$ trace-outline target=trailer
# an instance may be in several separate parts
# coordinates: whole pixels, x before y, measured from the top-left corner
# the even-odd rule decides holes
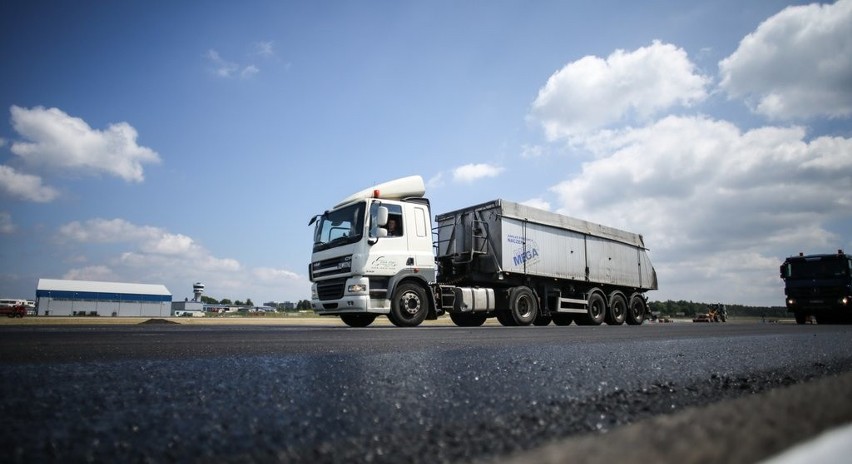
[[[492,316],[505,326],[556,324],[560,325],[641,324],[649,311],[645,292],[657,289],[657,279],[641,235],[500,199],[437,215],[433,228],[430,205],[421,176],[412,176],[371,187],[346,198],[330,210],[313,218],[309,224],[316,223],[310,277],[312,284],[312,307],[318,314],[339,316],[347,325],[361,327],[371,324],[377,316],[384,314],[397,326],[408,327],[448,314],[457,326],[479,326]],[[398,233],[390,234],[387,225],[392,222],[399,225]]]

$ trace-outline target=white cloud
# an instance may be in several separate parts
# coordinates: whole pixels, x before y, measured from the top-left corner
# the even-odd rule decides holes
[[[852,0],[840,0],[835,3],[824,5],[815,4],[789,7],[760,24],[756,30],[741,41],[737,50],[719,63],[721,78],[720,86],[733,98],[752,98],[751,106],[755,112],[774,119],[786,119],[817,116],[842,117],[852,115]]]
[[[547,147],[540,145],[524,145],[521,148],[521,158],[538,158],[543,156],[548,152]]]
[[[520,203],[534,208],[542,209],[543,210],[550,211],[552,205],[547,201],[543,199],[539,198],[535,198],[524,201]]]
[[[10,234],[15,232],[17,228],[12,219],[12,215],[7,212],[0,212],[0,234]]]
[[[454,181],[459,182],[468,183],[476,181],[483,178],[495,177],[502,173],[504,168],[487,164],[467,164],[454,169],[452,173]]]
[[[700,117],[668,117],[643,128],[610,132],[595,145],[598,158],[582,165],[582,172],[552,188],[560,199],[559,212],[643,234],[654,258],[664,295],[687,295],[700,301],[720,300],[735,287],[750,288],[739,304],[765,302],[778,292],[777,270],[778,258],[798,251],[803,242],[816,249],[842,248],[841,238],[827,229],[828,222],[852,221],[852,191],[848,188],[852,173],[852,139],[819,137],[807,143],[804,128],[763,127],[743,133],[732,123]]]
[[[84,278],[88,280],[102,280],[165,283],[178,299],[184,292],[189,293],[193,282],[204,281],[210,295],[217,298],[251,298],[256,300],[283,299],[290,297],[297,300],[309,298],[310,284],[306,277],[290,271],[265,267],[246,269],[237,259],[217,257],[189,236],[173,233],[158,227],[136,225],[122,219],[93,219],[84,222],[76,221],[66,224],[59,229],[59,238],[98,249],[108,244],[118,244],[128,249],[118,253],[104,263],[68,270],[66,278]]]
[[[75,221],[62,226],[58,229],[61,237],[83,243],[110,243],[129,242],[150,241],[162,236],[165,232],[158,228],[149,226],[138,226],[122,219],[95,219],[84,222]]]
[[[256,65],[252,64],[245,65],[228,60],[222,57],[219,52],[210,48],[204,56],[212,66],[212,71],[216,76],[224,78],[232,78],[238,76],[242,79],[248,79],[259,73],[260,69]],[[258,54],[262,54],[266,51],[262,46],[258,45]],[[271,42],[269,46],[271,47]]]
[[[50,187],[42,185],[42,179],[38,176],[21,173],[8,166],[0,165],[0,189],[13,196],[25,199],[25,200],[44,203],[49,202],[57,198],[59,194],[56,190]]]
[[[253,269],[253,275],[262,282],[267,282],[271,283],[288,281],[297,280],[301,278],[299,275],[291,271],[264,267]]]
[[[245,79],[250,78],[255,75],[259,73],[259,68],[253,65],[248,65],[242,70],[240,74],[241,78]]]
[[[698,74],[693,63],[689,60],[685,51],[673,45],[655,41],[650,45],[631,52],[617,50],[604,59],[590,55],[568,64],[551,76],[532,104],[530,119],[541,124],[549,141],[561,138],[575,136],[619,122],[633,116],[643,120],[661,111],[677,105],[688,106],[705,98],[709,78]]]
[[[223,59],[216,50],[211,49],[204,55],[213,67],[213,73],[220,77],[227,78],[231,77],[239,70],[239,66],[235,63]]]
[[[119,281],[115,273],[108,266],[100,265],[89,266],[70,270],[63,275],[61,279],[72,280],[99,281],[111,282]]]
[[[14,142],[11,147],[11,152],[32,164],[52,168],[94,173],[103,173],[119,177],[127,181],[140,182],[144,180],[143,163],[157,163],[161,160],[155,151],[137,144],[137,131],[126,122],[112,124],[104,131],[93,129],[82,119],[70,116],[57,108],[46,109],[40,106],[30,109],[12,106],[11,110],[13,129],[28,141]]]
[[[254,43],[255,50],[255,54],[266,57],[270,57],[275,56],[274,45],[273,41],[262,41]]]

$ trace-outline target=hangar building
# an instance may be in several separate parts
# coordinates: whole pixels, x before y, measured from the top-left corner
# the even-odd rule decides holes
[[[36,294],[38,314],[48,316],[72,316],[76,315],[166,317],[170,316],[172,295],[164,285],[47,279],[39,279]]]

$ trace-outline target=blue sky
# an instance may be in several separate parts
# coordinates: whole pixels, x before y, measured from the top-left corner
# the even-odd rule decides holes
[[[413,174],[423,175],[434,214],[501,197],[643,234],[661,284],[650,298],[781,306],[783,293],[777,267],[786,255],[852,248],[852,0],[829,4],[721,1],[589,2],[540,1],[402,2],[68,2],[10,1],[0,5],[0,113],[0,261],[0,294],[7,298],[33,298],[38,277],[165,284],[178,300],[192,295],[192,283],[202,281],[213,298],[292,301],[309,298],[308,266],[312,239],[307,220],[349,194],[380,182]]]

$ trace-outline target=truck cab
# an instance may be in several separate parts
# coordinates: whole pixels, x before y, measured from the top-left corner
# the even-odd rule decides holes
[[[852,322],[852,256],[839,249],[836,254],[799,255],[787,258],[780,268],[780,277],[785,281],[786,310],[794,313],[797,323],[804,324],[813,316],[819,324],[827,323]]]
[[[427,317],[437,317],[429,285],[435,281],[436,271],[433,249],[430,204],[424,196],[425,186],[420,176],[412,176],[372,187],[347,197],[333,208],[313,218],[310,223],[315,226],[313,250],[309,273],[312,284],[312,308],[319,315],[338,315],[347,325],[361,327],[371,324],[378,315],[387,315],[394,324],[400,326],[417,326]]]

